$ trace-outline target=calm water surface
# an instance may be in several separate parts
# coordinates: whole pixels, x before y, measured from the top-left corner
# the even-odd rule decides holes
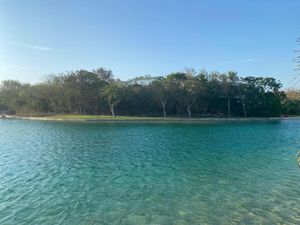
[[[106,224],[177,224],[300,224],[300,170],[298,166],[296,156],[300,148],[300,120],[271,122],[256,122],[207,124],[129,123],[83,123],[9,120],[1,119],[0,124],[0,225],[23,224],[75,225]]]

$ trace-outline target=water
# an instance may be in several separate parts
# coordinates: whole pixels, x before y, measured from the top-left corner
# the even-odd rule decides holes
[[[300,224],[300,171],[296,156],[300,148],[300,120],[271,122],[201,124],[133,123],[80,123],[12,120],[0,120],[0,225],[23,224],[68,224],[72,225],[109,224],[163,224],[290,224]]]

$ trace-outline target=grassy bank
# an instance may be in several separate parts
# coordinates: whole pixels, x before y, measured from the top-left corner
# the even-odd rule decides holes
[[[46,116],[45,118],[49,119],[66,120],[83,120],[87,121],[92,120],[90,121],[97,120],[122,121],[122,120],[126,121],[133,120],[131,121],[138,120],[165,120],[165,118],[161,117],[146,117],[128,116],[118,116],[112,117],[114,116],[90,115],[70,115],[66,114],[68,115],[62,115]],[[169,119],[168,117],[167,119]]]
[[[154,121],[165,122],[202,122],[225,121],[250,121],[273,120],[280,120],[282,117],[260,118],[245,118],[241,117],[223,118],[198,118],[176,117],[166,117],[168,118],[160,117],[152,117],[130,116],[117,116],[113,117],[113,116],[90,115],[76,115],[66,114],[64,115],[41,116],[27,116],[21,115],[11,116],[7,116],[7,118],[18,119],[42,120],[59,121],[91,121],[89,122],[98,121],[105,121],[103,122],[114,121],[124,122],[128,121],[137,122],[141,121],[148,122]],[[286,118],[284,119],[300,118],[298,117],[292,117],[290,118]]]

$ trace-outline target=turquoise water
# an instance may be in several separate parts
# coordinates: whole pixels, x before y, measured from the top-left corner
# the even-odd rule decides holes
[[[296,156],[300,148],[300,120],[269,122],[256,122],[201,124],[175,123],[83,123],[8,120],[2,119],[0,123],[0,225],[23,224],[68,224],[72,225],[109,224],[189,224],[300,224],[300,170],[298,166]]]

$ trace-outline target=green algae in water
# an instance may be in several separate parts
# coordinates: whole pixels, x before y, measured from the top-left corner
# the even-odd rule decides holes
[[[68,224],[72,225],[86,224],[233,224],[300,224],[300,172],[297,162],[297,153],[300,148],[300,120],[272,122],[195,124],[141,123],[82,123],[10,120],[0,120],[0,224]]]

